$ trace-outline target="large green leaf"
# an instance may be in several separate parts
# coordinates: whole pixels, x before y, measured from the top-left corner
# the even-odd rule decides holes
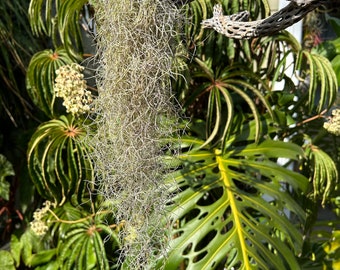
[[[203,59],[211,59],[216,64],[220,66],[226,65],[226,66],[238,58],[241,59],[250,54],[250,45],[249,41],[237,41],[223,37],[223,36],[212,32],[201,27],[202,20],[212,17],[213,7],[214,2],[209,0],[193,0],[184,7],[189,22],[185,24],[184,29],[186,37],[186,47],[192,49],[194,54]],[[231,0],[220,1],[224,8],[225,15],[229,15],[246,10],[250,12],[250,18],[255,20],[259,17],[265,17],[269,15],[270,9],[267,0],[251,0],[247,1]],[[213,57],[217,55],[222,57]]]
[[[15,244],[15,256],[19,256],[20,255],[22,260],[25,265],[30,267],[32,264],[32,262],[37,262],[34,258],[36,254],[40,251],[44,251],[45,249],[44,244],[41,240],[40,242],[40,237],[35,234],[32,230],[27,230],[21,235],[20,239],[20,243],[16,243],[18,239],[12,238],[11,241],[11,245]]]
[[[178,186],[174,186],[170,191],[174,194],[174,199],[168,204],[171,209],[170,218],[172,222],[172,237],[166,262],[165,269],[210,269],[223,269],[223,265],[229,269],[298,269],[299,267],[295,256],[301,252],[302,242],[302,234],[299,230],[299,225],[305,221],[305,212],[293,198],[292,193],[299,194],[307,188],[308,180],[300,174],[289,170],[279,165],[275,161],[280,157],[294,160],[303,155],[302,149],[296,145],[277,141],[268,140],[258,144],[249,144],[231,148],[223,155],[220,150],[210,151],[206,150],[192,150],[179,155],[183,167],[169,176],[169,184],[175,180]],[[193,138],[180,140],[186,147],[195,141]],[[194,149],[198,149],[203,144],[196,141]]]
[[[335,73],[337,77],[337,82],[339,86],[340,84],[340,54],[336,55],[332,60],[331,63]]]
[[[330,16],[330,14],[325,14],[325,18],[332,27],[338,38],[339,36],[340,38],[340,19],[336,17]]]
[[[89,190],[93,189],[93,180],[94,180],[92,164],[88,157],[89,148],[83,140],[85,133],[84,129],[75,120],[72,116],[61,116],[60,119],[51,120],[39,126],[37,130],[33,135],[29,143],[28,150],[28,167],[31,178],[41,196],[51,201],[61,204],[74,196],[80,202],[85,192]]]

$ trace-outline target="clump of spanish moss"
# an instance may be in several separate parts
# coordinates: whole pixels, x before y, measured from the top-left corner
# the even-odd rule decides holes
[[[98,24],[98,53],[97,58],[99,66],[97,81],[99,95],[95,102],[96,124],[97,130],[91,139],[94,149],[93,156],[96,174],[100,184],[99,190],[113,205],[117,220],[124,225],[120,233],[120,238],[123,244],[121,258],[128,265],[128,269],[145,269],[151,266],[157,256],[164,252],[166,243],[166,230],[161,222],[165,215],[165,204],[168,199],[167,188],[163,183],[165,169],[160,162],[165,139],[174,133],[176,116],[172,98],[170,80],[175,30],[178,22],[179,10],[168,0],[142,0],[138,1],[124,0],[98,0],[94,3],[96,11],[96,20]]]

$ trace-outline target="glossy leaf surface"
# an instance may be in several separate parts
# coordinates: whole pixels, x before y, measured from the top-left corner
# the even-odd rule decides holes
[[[46,35],[51,37],[55,47],[63,46],[66,50],[69,56],[74,59],[79,59],[79,55],[82,51],[82,41],[80,23],[82,7],[89,1],[81,0],[33,0],[30,1],[29,12],[30,22],[32,30],[35,35]]]
[[[35,105],[39,108],[48,116],[52,118],[55,114],[55,95],[54,91],[53,86],[55,82],[56,72],[60,67],[64,65],[73,63],[72,59],[68,55],[64,49],[58,49],[54,51],[50,50],[46,50],[36,53],[32,58],[29,65],[26,79],[27,91]]]
[[[274,162],[277,158],[282,157],[294,160],[303,155],[302,149],[293,144],[269,140],[259,144],[249,144],[245,146],[235,147],[223,155],[220,151],[194,150],[184,153],[180,157],[184,168],[170,175],[169,181],[175,180],[179,187],[171,191],[176,195],[171,203],[172,207],[171,214],[173,229],[171,247],[167,261],[166,269],[176,269],[181,265],[187,269],[219,269],[224,264],[230,269],[269,269],[298,269],[298,264],[295,256],[301,251],[302,243],[302,236],[296,223],[292,221],[293,216],[302,223],[306,217],[303,210],[290,194],[290,190],[300,193],[307,188],[308,180],[298,173],[288,170]],[[193,140],[182,140],[190,144]]]
[[[84,192],[93,188],[93,170],[91,161],[87,159],[89,148],[82,140],[85,135],[84,131],[78,123],[71,117],[62,116],[57,120],[51,120],[41,125],[33,135],[29,144],[28,151],[28,167],[31,178],[41,196],[51,201],[61,204],[74,195],[80,203]]]

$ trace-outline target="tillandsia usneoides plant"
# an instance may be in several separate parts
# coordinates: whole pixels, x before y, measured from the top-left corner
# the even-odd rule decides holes
[[[92,134],[93,154],[96,174],[99,180],[99,190],[112,205],[118,221],[123,224],[120,234],[122,245],[121,260],[128,269],[146,269],[152,266],[155,259],[165,251],[167,240],[163,222],[165,214],[165,206],[168,199],[167,187],[161,182],[166,169],[160,162],[164,148],[164,139],[175,133],[177,117],[175,107],[172,98],[170,80],[173,55],[174,38],[181,13],[169,0],[145,0],[141,1],[121,0],[93,0],[96,11],[98,49],[97,59],[99,66],[97,81],[99,95],[95,102],[94,109],[97,116],[94,122],[96,126],[96,134]]]

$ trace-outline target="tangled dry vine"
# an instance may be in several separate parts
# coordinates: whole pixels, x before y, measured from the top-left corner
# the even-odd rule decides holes
[[[310,12],[320,6],[328,3],[332,1],[320,0],[291,0],[291,3],[277,12],[267,18],[254,21],[247,21],[249,17],[249,12],[245,11],[229,16],[223,16],[222,6],[218,4],[214,6],[213,17],[202,21],[202,26],[205,28],[212,28],[216,31],[230,38],[241,39],[247,39],[262,36],[266,36],[271,35],[292,25],[299,21]]]

